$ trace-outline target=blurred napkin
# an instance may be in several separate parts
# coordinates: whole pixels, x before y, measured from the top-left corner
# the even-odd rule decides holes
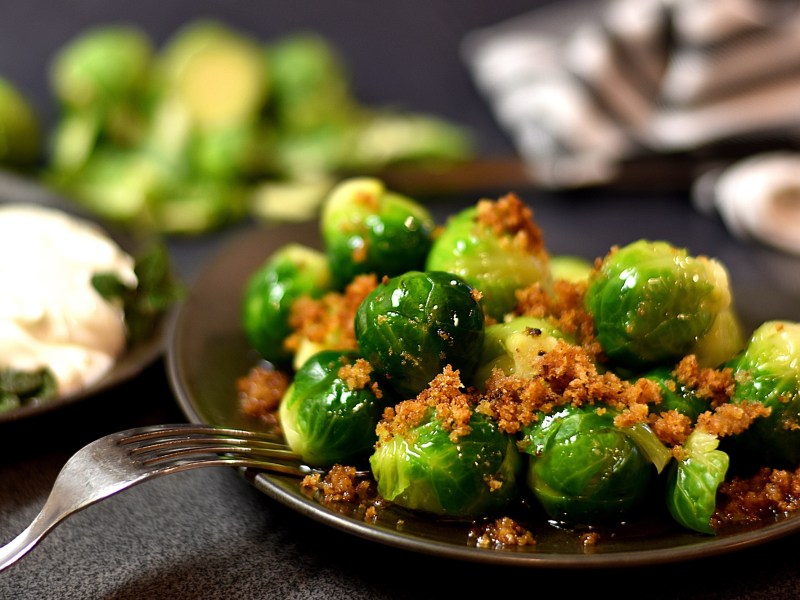
[[[509,132],[521,156],[531,167],[537,181],[557,188],[609,182],[621,161],[642,156],[683,152],[728,142],[770,142],[794,144],[800,140],[800,0],[561,0],[497,25],[471,32],[462,42],[462,55],[479,90],[485,95],[499,123]]]

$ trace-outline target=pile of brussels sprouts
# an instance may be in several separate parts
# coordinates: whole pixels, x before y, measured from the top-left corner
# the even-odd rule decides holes
[[[666,508],[679,525],[710,535],[719,486],[731,475],[731,458],[774,468],[797,468],[800,454],[800,323],[773,320],[745,333],[737,317],[725,267],[715,259],[694,255],[665,241],[640,240],[613,249],[593,263],[549,254],[530,210],[513,194],[467,207],[438,226],[424,205],[387,189],[380,180],[362,177],[341,181],[325,200],[321,218],[322,250],[292,243],[277,250],[252,274],[243,293],[242,322],[247,338],[263,359],[294,375],[277,411],[288,445],[313,466],[369,465],[380,496],[401,507],[443,517],[467,520],[500,514],[521,498],[531,499],[551,522],[576,527],[616,524]],[[619,407],[598,397],[578,404],[567,401],[573,380],[556,389],[557,374],[545,379],[536,360],[560,347],[578,347],[577,335],[551,318],[517,313],[518,292],[532,286],[553,297],[559,280],[568,280],[582,291],[582,303],[601,351],[588,355],[599,377],[655,381],[659,392],[647,408],[658,413],[673,410],[685,416],[694,428],[678,449],[661,440],[646,419],[622,427]],[[292,332],[292,307],[300,299],[341,292],[355,277],[373,273],[378,278],[352,315],[353,337],[333,336],[298,355],[283,344]],[[700,368],[729,370],[736,384],[727,401],[742,408],[760,402],[760,412],[745,430],[724,436],[695,425],[712,408],[705,393],[678,380],[674,368],[687,355],[694,355]],[[497,373],[544,386],[556,402],[532,415],[516,430],[505,427],[483,401],[486,382]],[[504,202],[518,203],[527,222],[486,224],[478,214]]]
[[[56,51],[49,66],[49,80],[58,111],[54,126],[46,132],[31,104],[8,80],[0,80],[0,167],[33,175],[103,219],[127,226],[183,234],[204,232],[250,216],[260,219],[297,220],[315,216],[322,198],[344,172],[372,173],[395,163],[463,160],[473,154],[473,141],[466,127],[429,114],[365,105],[356,98],[344,59],[330,42],[315,33],[302,31],[265,42],[216,20],[198,19],[176,30],[161,46],[135,25],[120,23],[98,25],[79,32]]]

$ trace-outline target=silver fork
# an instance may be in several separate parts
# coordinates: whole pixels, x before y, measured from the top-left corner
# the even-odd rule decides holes
[[[58,474],[51,492],[41,511],[25,530],[0,549],[0,572],[10,566],[26,554],[66,517],[99,501],[133,486],[156,477],[195,468],[217,466],[249,467],[301,477],[314,472],[312,468],[301,464],[299,456],[289,450],[280,437],[264,433],[192,424],[142,426],[111,434],[89,443],[73,455]]]

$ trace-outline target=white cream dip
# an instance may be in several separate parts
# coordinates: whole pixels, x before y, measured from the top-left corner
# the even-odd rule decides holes
[[[59,395],[74,393],[97,381],[111,368],[126,346],[126,330],[122,306],[105,301],[92,286],[91,279],[94,274],[113,272],[127,285],[135,285],[134,259],[120,248],[99,226],[56,209],[24,204],[0,204],[0,367],[26,371],[48,367],[58,381]]]

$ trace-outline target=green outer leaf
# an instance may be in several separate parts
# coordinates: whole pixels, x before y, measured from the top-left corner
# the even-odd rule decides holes
[[[512,438],[498,429],[496,424],[483,414],[475,413],[470,420],[471,432],[454,443],[431,411],[428,420],[404,437],[395,437],[378,445],[369,462],[381,496],[400,506],[444,516],[466,518],[484,516],[505,508],[516,494],[517,478],[521,465],[521,457]],[[499,489],[491,490],[488,484],[489,478],[504,482]]]
[[[701,533],[716,534],[709,522],[716,508],[716,495],[719,485],[724,481],[729,464],[729,456],[718,448],[718,440],[715,436],[696,429],[688,438],[684,448],[688,454],[688,458],[674,462],[669,474],[666,501],[669,512],[673,518],[684,527]]]

